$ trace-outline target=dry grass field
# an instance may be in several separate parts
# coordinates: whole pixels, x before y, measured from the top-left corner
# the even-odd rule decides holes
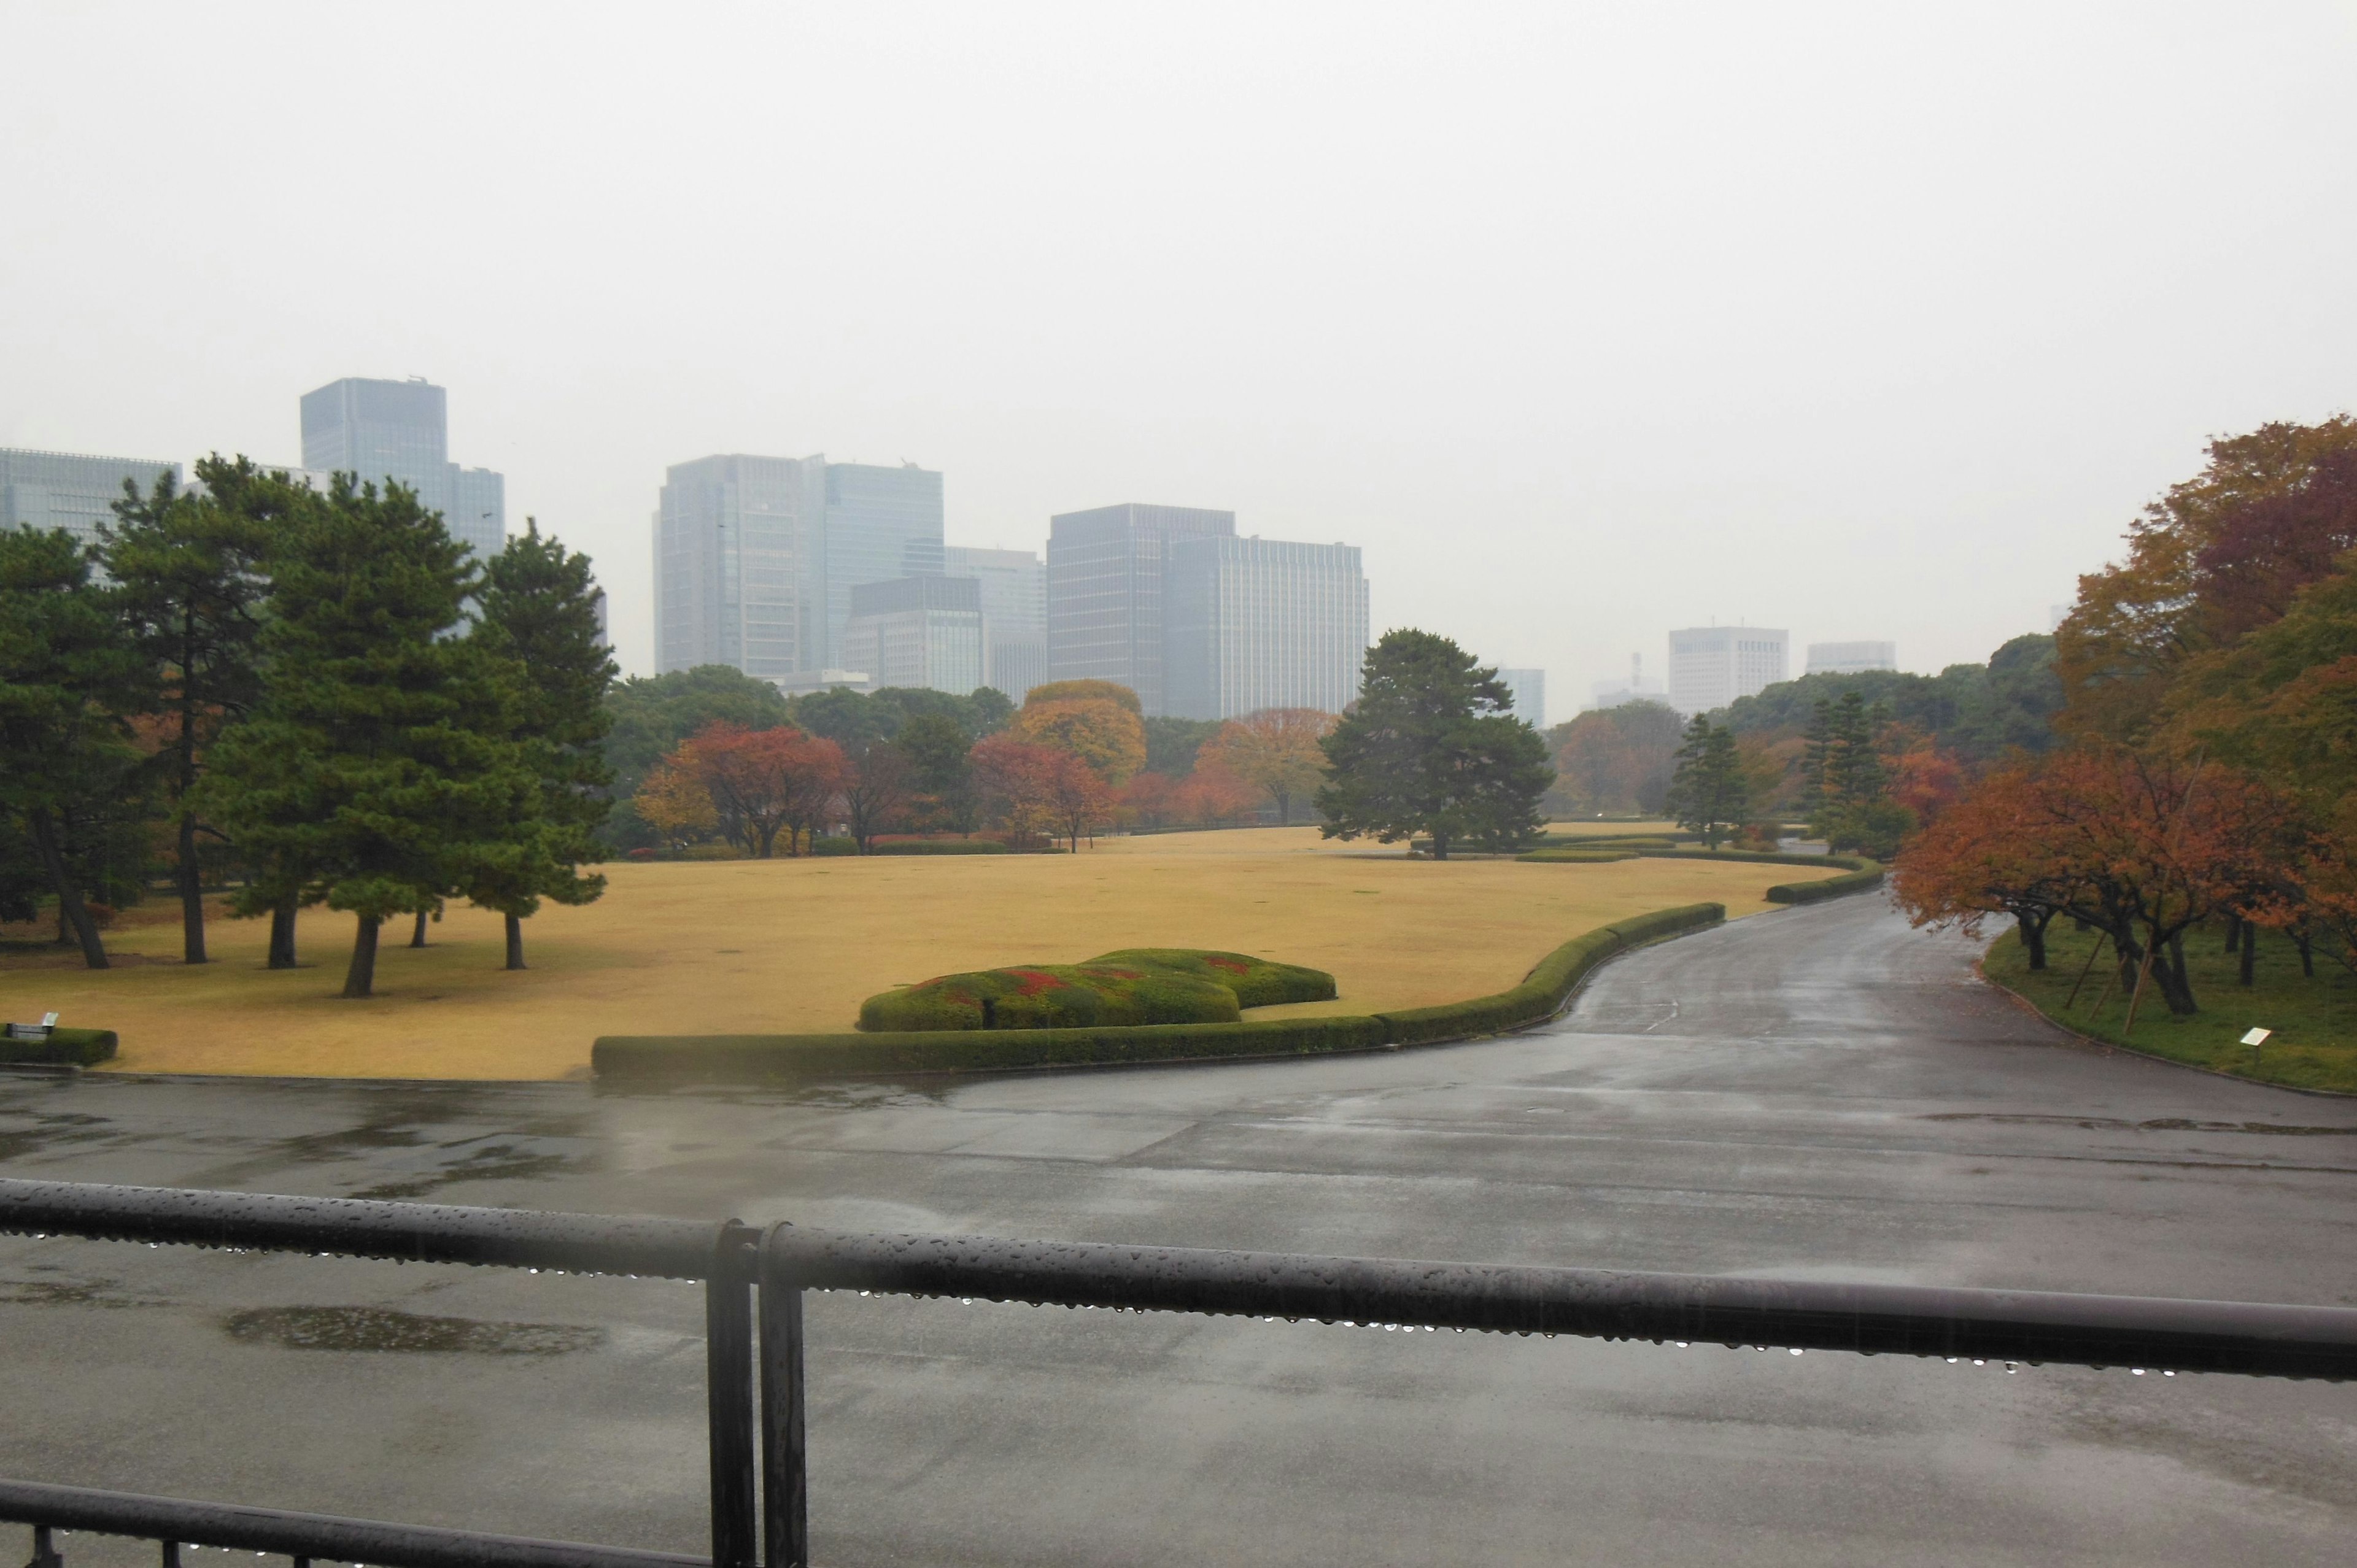
[[[179,963],[177,905],[160,898],[128,913],[109,939],[116,968],[90,972],[72,951],[29,945],[25,927],[0,959],[0,1015],[22,1020],[53,1009],[69,1024],[119,1031],[118,1071],[427,1079],[559,1079],[586,1075],[591,1040],[601,1033],[847,1031],[866,994],[945,972],[1024,961],[1075,961],[1117,947],[1177,946],[1242,950],[1334,972],[1340,999],[1252,1014],[1351,1013],[1459,1000],[1511,986],[1550,948],[1590,928],[1649,909],[1717,899],[1736,917],[1761,912],[1766,886],[1808,874],[1782,866],[1639,860],[1591,866],[1407,860],[1398,849],[1321,843],[1313,828],[1173,834],[1106,841],[1077,856],[891,857],[614,865],[606,897],[582,909],[551,908],[527,923],[528,972],[503,972],[498,918],[460,907],[432,927],[425,950],[408,949],[406,920],[386,928],[373,1000],[337,997],[353,931],[350,918],[313,909],[301,918],[298,970],[265,971],[264,922],[220,920],[210,929],[214,963],[194,971]]]

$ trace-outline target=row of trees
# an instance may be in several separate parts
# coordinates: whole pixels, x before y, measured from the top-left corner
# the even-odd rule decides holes
[[[425,918],[460,897],[506,917],[508,967],[522,968],[522,922],[545,900],[579,903],[598,897],[597,830],[607,810],[604,693],[615,671],[600,637],[589,562],[533,527],[479,564],[404,487],[363,485],[339,474],[326,493],[217,455],[197,464],[199,486],[183,492],[167,478],[144,496],[129,486],[99,544],[87,547],[63,531],[0,532],[0,912],[27,919],[45,892],[92,968],[108,964],[92,899],[134,896],[152,859],[168,863],[182,902],[184,960],[207,962],[202,891],[207,868],[237,870],[236,913],[271,918],[270,965],[292,967],[296,911],[318,904],[356,917],[344,995],[371,994],[379,927],[399,914]]]
[[[2212,444],[2206,468],[2152,505],[2131,531],[2126,560],[2082,579],[2078,602],[2057,633],[2056,666],[2064,698],[2053,725],[2062,745],[2042,757],[2020,757],[1969,782],[1899,859],[1897,892],[1919,923],[1974,925],[1993,916],[2016,920],[2034,967],[2043,967],[2045,928],[2059,914],[2100,930],[2132,999],[2154,987],[2174,1014],[2196,1010],[2182,945],[2192,928],[2222,919],[2240,944],[2247,980],[2255,928],[2287,932],[2306,965],[2317,950],[2357,968],[2357,423],[2342,417],[2312,426],[2280,424]]]
[[[1068,681],[1034,688],[1020,711],[998,707],[996,692],[926,703],[940,693],[826,692],[783,706],[780,721],[758,727],[722,718],[709,721],[654,761],[632,794],[633,815],[674,847],[718,835],[756,857],[800,854],[814,831],[841,826],[865,854],[881,834],[999,832],[1018,846],[1080,839],[1111,826],[1219,826],[1255,819],[1265,800],[1284,822],[1324,775],[1318,740],[1334,720],[1312,709],[1274,709],[1201,726],[1189,752],[1174,759],[1180,776],[1147,769],[1156,738],[1129,688],[1101,681]]]

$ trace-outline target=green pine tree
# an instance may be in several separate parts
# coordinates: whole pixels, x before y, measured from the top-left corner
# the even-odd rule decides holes
[[[140,650],[156,674],[166,746],[157,758],[174,822],[183,924],[184,962],[208,962],[198,840],[213,832],[195,809],[193,791],[215,736],[243,715],[259,695],[259,650],[267,556],[275,533],[301,503],[283,475],[265,475],[242,456],[231,463],[215,455],[196,465],[203,489],[179,493],[167,474],[145,498],[126,479],[124,499],[115,503],[100,557],[117,587],[120,608]]]
[[[472,637],[455,636],[479,577],[461,546],[404,486],[358,485],[339,473],[329,493],[291,517],[275,556],[264,647],[264,694],[244,723],[223,733],[198,797],[270,871],[253,890],[257,903],[322,904],[355,916],[357,930],[342,995],[371,995],[380,925],[397,914],[431,910],[456,890],[462,872],[512,833],[512,823],[532,814],[541,784],[522,746],[507,737],[518,697],[511,667]]]
[[[1485,848],[1509,850],[1531,842],[1541,823],[1537,802],[1555,779],[1544,743],[1529,725],[1510,715],[1511,698],[1493,668],[1484,668],[1449,639],[1402,628],[1388,633],[1366,655],[1360,698],[1320,743],[1330,768],[1329,781],[1314,797],[1324,837],[1350,840],[1365,834],[1389,843],[1418,834],[1429,835],[1435,858],[1445,859],[1453,843],[1472,842]]]
[[[59,904],[61,925],[78,941],[90,969],[110,965],[84,896],[107,855],[107,835],[91,824],[121,817],[140,796],[138,757],[125,738],[124,714],[144,711],[151,700],[146,664],[124,630],[112,590],[92,581],[88,551],[64,530],[0,529],[0,820],[28,839],[33,859]],[[21,853],[0,857],[21,864]]]
[[[578,869],[605,858],[597,834],[612,806],[607,791],[614,778],[603,757],[603,743],[612,723],[604,700],[618,670],[597,628],[597,590],[587,555],[568,553],[556,538],[540,536],[535,520],[527,519],[527,533],[512,537],[485,566],[479,618],[470,637],[488,656],[509,666],[514,680],[504,704],[504,738],[520,747],[538,783],[530,811],[511,821],[499,837],[478,842],[460,873],[461,890],[475,905],[500,911],[505,922],[505,968],[524,970],[522,920],[535,913],[543,897],[565,905],[582,905],[601,896],[607,879]]]
[[[1679,825],[1702,835],[1707,849],[1716,850],[1721,840],[1739,827],[1749,811],[1749,790],[1732,732],[1724,725],[1713,725],[1705,714],[1695,714],[1687,727],[1669,789],[1667,807]]]

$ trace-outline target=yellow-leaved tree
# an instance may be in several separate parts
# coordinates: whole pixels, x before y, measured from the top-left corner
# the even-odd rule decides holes
[[[1289,823],[1294,802],[1313,793],[1326,779],[1327,762],[1319,743],[1336,723],[1335,715],[1312,708],[1271,708],[1228,721],[1199,751],[1199,766],[1214,765],[1244,784],[1267,795],[1278,811],[1281,823]]]
[[[1069,697],[1039,701],[1037,688],[1009,725],[1009,733],[1017,739],[1076,756],[1110,787],[1119,788],[1143,767],[1146,756],[1145,731],[1139,714],[1128,706],[1106,697]]]

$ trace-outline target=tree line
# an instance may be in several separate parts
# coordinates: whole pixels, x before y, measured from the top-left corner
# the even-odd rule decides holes
[[[2130,1015],[2148,990],[2177,1015],[2197,1011],[2183,948],[2191,930],[2222,924],[2249,983],[2258,931],[2279,932],[2310,973],[2316,953],[2357,968],[2357,423],[2343,415],[2312,426],[2280,423],[2211,444],[2204,469],[2156,500],[2132,526],[2126,559],[2086,576],[2056,637],[2055,667],[2061,693],[2050,750],[2018,755],[1973,777],[1906,849],[1895,867],[1898,896],[1918,923],[1973,926],[1992,917],[2014,920],[2033,968],[2045,967],[2045,930],[2057,916],[2096,929],[2114,963],[2113,983],[2130,996]]]
[[[325,492],[218,454],[196,464],[198,484],[183,490],[167,476],[144,494],[130,483],[94,545],[60,530],[0,532],[0,918],[32,919],[45,896],[91,968],[108,967],[101,925],[108,905],[136,900],[151,865],[167,865],[181,903],[183,961],[206,962],[206,879],[235,879],[234,913],[270,919],[269,966],[294,967],[298,911],[320,905],[355,918],[344,996],[371,994],[380,927],[408,914],[422,945],[425,920],[459,898],[505,917],[507,968],[524,967],[522,925],[544,902],[587,903],[603,891],[597,832],[608,811],[605,693],[616,671],[601,637],[590,562],[531,524],[496,556],[478,562],[408,488],[338,475]]]

